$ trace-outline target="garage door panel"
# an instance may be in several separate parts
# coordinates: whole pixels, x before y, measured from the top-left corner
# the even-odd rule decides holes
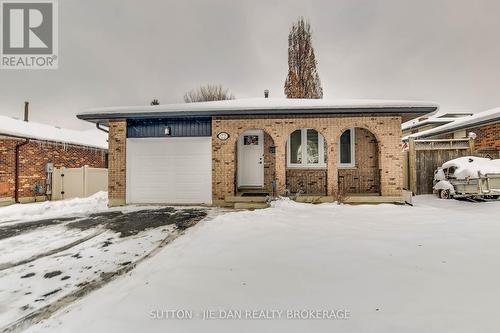
[[[188,138],[159,138],[127,139],[127,203],[161,203],[184,204],[211,203],[211,137],[190,137]]]

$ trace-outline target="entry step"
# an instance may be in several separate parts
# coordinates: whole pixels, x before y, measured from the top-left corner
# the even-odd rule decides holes
[[[234,208],[237,209],[261,209],[268,208],[270,205],[266,202],[238,202],[234,203]]]
[[[266,196],[227,196],[229,197],[225,197],[225,201],[229,203],[264,203],[268,200]]]

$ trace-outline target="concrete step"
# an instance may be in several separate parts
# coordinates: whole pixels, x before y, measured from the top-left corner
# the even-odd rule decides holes
[[[227,196],[226,198],[225,196],[225,201],[229,203],[265,203],[267,199],[266,197],[256,196],[258,197],[247,196],[249,197],[235,196]]]
[[[268,208],[270,205],[268,203],[244,202],[237,202],[234,204],[234,208],[237,209],[261,209]]]
[[[352,196],[346,195],[348,196],[344,199],[344,203],[353,204],[374,204],[387,203],[404,204],[405,202],[403,197],[399,196]]]

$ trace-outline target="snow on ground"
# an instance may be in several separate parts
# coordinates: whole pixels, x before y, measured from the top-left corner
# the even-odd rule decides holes
[[[122,267],[136,261],[147,254],[153,249],[166,237],[173,231],[173,225],[149,230],[132,237],[120,238],[117,233],[109,231],[104,232],[85,242],[69,249],[50,256],[44,257],[30,263],[0,271],[0,327],[19,319],[31,312],[58,300],[97,278],[102,273],[113,272]],[[52,277],[47,277],[50,273],[56,274]]]
[[[31,258],[39,254],[48,252],[55,249],[60,248],[71,243],[88,236],[95,232],[94,230],[89,230],[69,229],[59,224],[58,226],[48,227],[42,229],[20,234],[16,236],[0,240],[0,268],[7,263],[15,263],[25,259]]]
[[[415,207],[388,205],[361,205],[357,206],[329,204],[311,205],[279,200],[271,209],[229,213],[198,225],[126,276],[116,280],[57,313],[53,317],[30,328],[27,332],[199,332],[424,332],[497,332],[500,323],[498,305],[498,282],[500,278],[500,202],[473,203],[451,200],[439,200],[432,196],[421,196],[414,199]],[[226,313],[219,310],[285,310],[281,319],[225,320],[219,319],[203,320],[203,311],[208,310],[216,317]],[[351,312],[348,320],[286,320],[287,310],[345,310]],[[192,310],[193,320],[167,319],[168,310]]]
[[[0,208],[0,224],[16,221],[38,220],[58,217],[71,216],[78,214],[96,213],[107,210],[108,199],[107,198],[107,192],[99,192],[87,198],[79,198],[57,201],[49,201],[26,204],[16,204]]]
[[[207,216],[207,209],[184,207],[133,206],[108,209],[106,193],[99,193],[89,198],[8,206],[0,209],[0,281],[0,332],[23,319],[24,326],[26,317],[47,306],[62,303],[65,297],[81,291],[86,287],[91,290],[97,285],[103,283],[116,272],[126,270],[147,256],[166,240],[177,237],[180,230],[187,228]]]

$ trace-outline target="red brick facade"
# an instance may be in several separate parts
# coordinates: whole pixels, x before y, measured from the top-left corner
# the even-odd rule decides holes
[[[108,184],[108,197],[110,206],[120,206],[126,204],[126,140],[127,124],[126,120],[109,121],[109,161]]]
[[[214,117],[212,121],[212,180],[213,202],[218,204],[224,201],[226,196],[233,196],[235,192],[236,164],[236,142],[238,138],[244,131],[252,129],[261,129],[272,138],[275,146],[275,160],[274,164],[276,187],[276,194],[286,193],[287,181],[292,175],[286,166],[286,143],[290,133],[297,129],[304,128],[314,128],[325,138],[327,143],[326,194],[331,196],[337,192],[339,171],[337,160],[338,154],[337,144],[341,134],[348,128],[361,128],[371,135],[368,139],[366,134],[359,137],[365,141],[359,143],[359,151],[367,153],[359,161],[358,168],[366,168],[379,178],[371,182],[376,184],[358,189],[359,192],[371,191],[386,196],[401,196],[402,186],[401,129],[401,117],[384,115],[366,115],[358,117],[342,116],[290,116],[286,117],[272,116],[220,117]],[[314,192],[324,193],[325,174],[315,171],[307,177],[312,182],[305,185],[314,188]],[[226,132],[230,135],[228,140],[219,140],[216,135],[221,132]],[[309,172],[302,169],[302,173]],[[298,184],[299,188],[305,184]]]
[[[471,132],[475,133],[477,136],[474,143],[475,149],[479,151],[486,150],[496,150],[498,155],[498,151],[500,151],[500,122],[495,124],[491,124],[473,128],[467,129],[467,136]]]
[[[377,140],[373,133],[363,128],[355,128],[355,166],[351,168],[339,168],[339,186],[341,186],[346,193],[380,193],[380,180],[379,157],[378,159],[379,152]]]
[[[268,116],[216,117],[212,118],[212,187],[213,203],[223,205],[227,196],[236,195],[237,147],[238,137],[247,130],[260,129],[264,130],[264,186],[270,193],[273,179],[276,184],[275,194],[285,194],[291,175],[286,165],[286,144],[290,133],[301,128],[314,128],[325,138],[327,145],[327,167],[322,171],[317,169],[312,171],[301,169],[302,174],[307,172],[311,183],[306,185],[320,194],[334,195],[338,190],[339,177],[342,173],[337,163],[339,138],[346,129],[353,128],[359,129],[359,134],[356,142],[357,160],[354,170],[370,172],[374,177],[367,186],[362,186],[354,190],[361,192],[377,192],[384,196],[401,196],[403,180],[401,146],[401,116],[377,114],[372,116],[367,114],[362,116]],[[127,124],[126,120],[115,120],[109,122],[109,206],[126,205],[126,134]],[[229,133],[228,140],[220,140],[217,135],[221,132]]]
[[[35,194],[33,189],[37,184],[45,188],[46,177],[45,166],[48,163],[53,163],[55,167],[63,167],[72,168],[81,167],[85,165],[102,168],[106,166],[106,154],[105,150],[95,148],[63,144],[59,143],[33,140],[29,140],[28,143],[19,147],[19,197],[21,202],[34,200]],[[0,199],[15,198],[15,169],[16,171],[15,155],[16,145],[22,144],[25,140],[4,137],[0,139]]]
[[[475,153],[481,156],[488,156],[494,158],[500,158],[500,122],[489,124],[480,126],[467,128],[465,130],[453,131],[433,136],[429,136],[429,139],[453,139],[468,138],[471,132],[475,133],[476,135],[474,142]]]

